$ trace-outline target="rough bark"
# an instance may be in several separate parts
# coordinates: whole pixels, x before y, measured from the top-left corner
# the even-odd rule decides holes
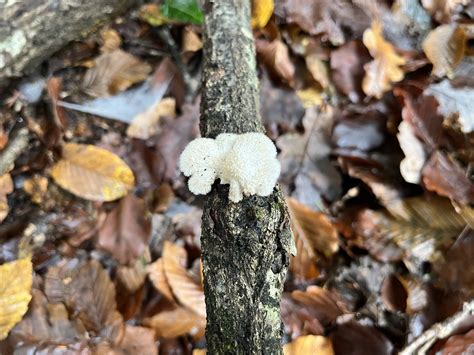
[[[0,0],[0,84],[4,84],[8,78],[19,76],[33,69],[45,59],[70,41],[78,39],[111,17],[123,11],[135,2],[135,0],[10,0]]]
[[[269,197],[249,196],[239,203],[231,203],[228,198],[228,186],[216,184],[206,200],[203,217],[202,248],[207,316],[206,338],[209,354],[281,354],[282,324],[280,314],[280,298],[288,266],[290,248],[292,241],[289,219],[283,196],[278,188]],[[207,0],[205,6],[205,28],[203,90],[201,105],[201,131],[203,136],[214,137],[221,133],[263,132],[259,109],[259,101],[254,42],[250,25],[250,0]]]

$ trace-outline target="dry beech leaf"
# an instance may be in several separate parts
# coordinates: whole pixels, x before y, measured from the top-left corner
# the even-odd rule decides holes
[[[117,270],[117,279],[125,288],[130,294],[134,293],[144,284],[146,277],[146,269],[141,260],[137,260],[137,262],[131,267],[120,265]]]
[[[88,94],[98,97],[112,95],[124,90],[134,84],[146,79],[152,68],[146,63],[142,62],[131,54],[127,53],[120,49],[115,50],[101,54],[95,61],[95,66],[88,70],[85,76],[83,85],[84,89]]]
[[[137,355],[158,355],[158,348],[155,342],[155,332],[151,329],[143,327],[127,325],[126,324],[124,337],[120,343],[119,349],[123,351],[124,354]]]
[[[252,0],[252,14],[251,23],[253,28],[263,28],[266,26],[272,15],[274,6],[274,0]]]
[[[207,353],[207,349],[193,349],[193,351],[192,355],[206,355]]]
[[[169,284],[166,277],[164,270],[163,257],[150,264],[147,268],[147,272],[150,279],[154,286],[164,297],[173,302],[176,302]]]
[[[1,176],[0,177],[0,223],[6,218],[9,212],[9,207],[7,198],[7,194],[13,192],[14,188],[12,179],[10,174],[8,173],[7,173]]]
[[[174,98],[163,98],[158,104],[154,105],[142,113],[141,113],[134,118],[127,130],[127,135],[130,137],[137,138],[145,140],[158,133],[159,131],[159,121],[161,117],[167,116],[175,118],[176,114],[176,102]]]
[[[183,305],[187,307],[202,317],[206,317],[206,312],[204,294],[202,287],[202,285],[192,278],[185,267],[186,263],[186,253],[185,249],[166,240],[163,250],[163,266],[166,277],[174,296]]]
[[[63,148],[62,157],[52,168],[51,175],[54,179],[56,183],[66,190],[82,198],[94,201],[111,201],[123,197],[130,190],[134,187],[135,180],[133,173],[123,160],[114,154],[104,149],[91,145],[87,145],[72,143],[66,143]]]
[[[201,316],[186,308],[179,306],[171,310],[163,311],[145,321],[146,325],[154,329],[157,337],[169,338],[173,338],[190,333],[194,338],[200,338],[204,335],[206,323],[206,318]]]
[[[32,277],[33,271],[30,257],[0,265],[0,340],[5,339],[10,331],[22,318],[28,309],[28,305],[31,299]]]
[[[316,106],[320,106],[323,102],[322,91],[316,89],[312,87],[309,88],[296,91],[296,94],[300,100],[304,108],[308,108]]]
[[[428,58],[433,65],[432,75],[440,77],[447,75],[451,79],[455,68],[456,68],[463,58],[466,45],[466,38],[464,30],[460,27],[455,27],[451,25],[441,25],[430,32],[424,40],[422,46],[425,53]]]
[[[291,85],[294,81],[295,67],[290,58],[288,48],[286,44],[280,40],[276,39],[270,42],[262,39],[257,39],[256,43],[257,51],[263,62],[267,67],[271,73],[273,73],[284,81]]]
[[[129,194],[120,201],[119,205],[108,214],[104,222],[98,232],[97,246],[111,253],[113,257],[122,264],[129,264],[135,261],[144,251],[149,241],[151,229],[151,221],[147,214],[146,204],[144,200],[137,197],[133,194]]]
[[[399,67],[405,64],[405,59],[396,53],[393,46],[384,39],[382,32],[382,25],[377,21],[373,21],[371,28],[364,31],[363,42],[368,49],[374,60],[364,66],[366,74],[363,80],[362,87],[365,93],[370,96],[374,96],[380,99],[386,91],[391,90],[391,83],[401,81],[404,77],[404,71]]]
[[[96,261],[92,260],[79,266],[74,263],[49,268],[45,281],[45,292],[48,298],[52,302],[64,302],[69,309],[80,319],[88,331],[95,335],[112,342],[115,342],[123,337],[123,320],[121,315],[117,310],[115,286],[110,279],[107,271]]]
[[[469,178],[466,171],[452,158],[444,152],[435,151],[427,161],[422,171],[424,185],[429,191],[434,191],[440,195],[448,197],[464,205],[470,204],[474,204],[474,184]]]
[[[315,335],[308,335],[304,336],[301,336],[296,339],[290,343],[285,344],[283,347],[283,351],[284,355],[300,355],[307,354],[330,355],[334,355],[334,352],[332,344],[331,339],[327,338],[323,336]]]
[[[314,211],[310,208],[299,202],[293,198],[288,198],[287,201],[292,221],[293,230],[298,236],[298,238],[304,238],[311,248],[327,257],[331,256],[338,251],[338,235],[336,230],[326,215],[322,213]]]
[[[291,298],[295,301],[311,309],[317,320],[324,326],[326,326],[335,322],[337,317],[345,313],[345,309],[336,294],[332,292],[317,286],[310,286],[304,291],[296,290],[291,293]]]

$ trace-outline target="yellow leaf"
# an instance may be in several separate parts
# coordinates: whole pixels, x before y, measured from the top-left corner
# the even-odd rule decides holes
[[[308,108],[315,106],[319,106],[322,104],[323,100],[321,93],[322,92],[312,87],[309,88],[295,91],[305,109]]]
[[[123,160],[114,154],[104,149],[95,146],[72,143],[65,143],[63,151],[62,158],[52,167],[51,174],[56,183],[66,190],[82,198],[95,201],[111,201],[124,196],[127,192],[133,188],[135,182],[133,173]]]
[[[307,354],[330,355],[334,355],[334,352],[331,340],[323,336],[308,335],[304,336],[301,336],[296,339],[290,343],[284,345],[283,349],[284,355],[300,355]]]
[[[441,25],[430,32],[423,42],[422,46],[425,53],[428,58],[433,65],[432,75],[440,77],[447,75],[450,79],[453,75],[453,72],[463,58],[465,49],[466,37],[464,30],[459,27],[454,27],[450,25]]]
[[[404,71],[399,67],[405,64],[405,59],[396,53],[393,46],[383,38],[382,31],[382,26],[378,21],[374,21],[370,29],[365,30],[363,37],[363,43],[368,49],[374,60],[364,66],[366,73],[362,85],[364,92],[368,95],[381,98],[385,92],[391,89],[391,83],[401,81],[404,77]]]
[[[31,178],[25,180],[23,187],[24,191],[29,195],[34,203],[41,204],[45,195],[47,191],[48,185],[48,180],[45,176],[36,175]]]
[[[274,7],[274,3],[273,0],[252,0],[252,17],[251,22],[253,28],[263,28],[266,26],[272,15]]]
[[[0,265],[0,340],[5,339],[10,331],[22,318],[27,311],[29,303],[31,299],[32,277],[32,265],[30,257]]]
[[[9,212],[9,207],[7,198],[7,194],[8,194],[14,191],[13,182],[11,176],[9,173],[7,173],[1,176],[0,177],[0,222],[1,222],[5,219]]]

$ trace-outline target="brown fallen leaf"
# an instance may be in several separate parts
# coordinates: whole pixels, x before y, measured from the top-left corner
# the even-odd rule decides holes
[[[273,0],[252,0],[252,16],[251,20],[252,28],[264,28],[267,24],[271,17],[273,13],[274,4]]]
[[[317,286],[310,286],[304,291],[296,290],[291,293],[291,298],[295,301],[308,307],[312,312],[316,318],[324,327],[334,323],[338,317],[346,312],[343,304],[337,294]]]
[[[127,135],[130,137],[146,140],[159,132],[159,121],[162,116],[176,117],[176,102],[174,98],[164,98],[158,103],[135,117],[130,125],[127,129]]]
[[[433,66],[432,74],[439,77],[448,76],[448,78],[452,78],[454,74],[454,71],[463,58],[466,45],[466,38],[464,30],[460,26],[446,25],[441,25],[431,31],[423,41],[423,50]]]
[[[31,299],[32,277],[33,271],[30,257],[28,257],[0,265],[0,340],[5,339],[10,331],[22,318],[28,309],[28,305]]]
[[[187,53],[192,52],[190,53],[196,52],[202,49],[203,43],[201,39],[198,34],[194,31],[192,27],[185,27],[183,34],[182,47],[182,52]]]
[[[125,355],[133,355],[137,354],[144,355],[158,355],[158,347],[155,343],[155,332],[151,329],[143,327],[136,326],[126,325],[125,329],[125,333],[123,339],[120,344],[117,348],[121,350]]]
[[[72,143],[66,143],[63,148],[62,157],[51,169],[51,175],[57,184],[66,190],[80,197],[94,201],[111,201],[124,196],[130,190],[134,187],[135,180],[133,173],[123,160],[114,154],[104,149],[95,146]]]
[[[310,334],[317,335],[324,335],[325,331],[323,326],[317,318],[318,313],[314,309],[294,300],[286,291],[282,296],[281,303],[281,316],[283,321],[285,332],[288,333],[291,339],[295,339],[302,335]]]
[[[335,355],[332,344],[331,339],[327,338],[323,336],[309,335],[305,335],[307,336],[302,336],[283,346],[283,351],[284,355],[300,355],[307,354],[330,355]]]
[[[474,346],[473,347],[474,341],[474,328],[464,334],[454,335],[449,337],[442,349],[442,355],[454,355],[456,354],[467,355],[473,352]]]
[[[464,4],[468,4],[469,0],[422,0],[421,2],[424,8],[426,8],[434,17],[438,22],[445,23],[450,21],[453,14],[458,7]]]
[[[109,52],[105,52],[95,59],[95,66],[88,70],[84,78],[83,86],[85,91],[89,94],[97,97],[113,95],[121,91],[125,90],[132,85],[146,79],[151,71],[151,67],[146,63],[142,62],[131,54],[127,53],[120,49],[116,49]]]
[[[310,87],[305,89],[299,90],[296,91],[296,94],[299,98],[304,108],[309,108],[317,106],[320,106],[323,102],[323,92],[313,87]]]
[[[108,28],[101,31],[100,36],[101,34],[102,45],[100,49],[101,52],[104,53],[111,52],[115,50],[119,49],[122,43],[122,40],[119,34],[116,30],[111,28]]]
[[[51,101],[51,109],[53,113],[53,120],[46,120],[45,127],[41,131],[41,137],[48,147],[55,147],[62,139],[63,134],[68,125],[68,119],[64,108],[57,104],[60,99],[60,94],[62,86],[62,79],[58,77],[53,77],[48,80],[46,84],[48,95]]]
[[[364,32],[363,39],[363,43],[368,49],[374,60],[364,66],[366,73],[362,83],[362,87],[365,93],[370,96],[374,96],[380,99],[386,91],[390,90],[393,82],[401,81],[404,77],[404,71],[399,67],[406,63],[405,59],[396,53],[393,46],[384,39],[382,32],[382,26],[380,22],[374,21],[369,29]]]
[[[422,171],[423,183],[428,190],[434,191],[440,195],[448,197],[464,205],[470,204],[474,203],[474,184],[468,177],[466,172],[455,160],[445,153],[436,150],[427,161]]]
[[[7,197],[8,194],[12,193],[14,189],[13,182],[13,181],[10,174],[8,173],[7,173],[1,176],[0,177],[0,223],[6,218],[9,212],[9,207]]]
[[[330,337],[336,354],[366,355],[368,354],[389,355],[393,353],[394,347],[387,337],[373,326],[352,320],[351,321],[337,326],[335,331],[331,332]]]
[[[257,53],[270,72],[290,85],[294,83],[295,67],[290,58],[288,48],[286,44],[277,38],[271,42],[263,39],[256,39],[256,47]]]
[[[319,55],[316,53],[308,53],[305,57],[306,66],[314,79],[319,83],[324,90],[327,90],[331,86],[331,82],[329,76],[328,68],[327,63],[320,59]]]
[[[403,284],[396,275],[388,275],[384,280],[380,291],[381,293],[381,298],[384,305],[387,309],[393,312],[397,311],[404,312],[406,311],[407,303],[408,293]]]
[[[369,24],[369,18],[364,9],[352,2],[324,0],[319,1],[309,0],[285,0],[279,2],[275,13],[284,15],[285,19],[288,23],[295,23],[303,30],[312,35],[323,35],[324,40],[328,39],[333,45],[340,45],[344,43],[346,38],[343,28],[349,28],[355,36],[360,35]]]
[[[48,298],[52,302],[64,302],[68,308],[81,320],[87,330],[91,333],[105,340],[115,343],[119,342],[123,335],[124,327],[122,316],[117,310],[115,286],[110,279],[108,273],[98,262],[93,260],[84,263],[78,266],[77,260],[55,267],[48,268],[45,281],[45,292]]]
[[[187,258],[185,249],[173,243],[166,241],[163,248],[163,269],[173,294],[180,303],[193,311],[198,315],[202,317],[206,317],[206,310],[203,290],[202,285],[192,278],[185,267]]]
[[[337,89],[347,96],[352,102],[359,102],[364,96],[362,89],[362,83],[365,72],[364,69],[364,65],[371,61],[371,57],[361,41],[351,41],[336,49],[331,52],[330,66],[331,68],[333,81]]]
[[[326,257],[330,257],[339,249],[337,231],[326,216],[322,213],[316,212],[292,198],[287,198],[287,202],[291,218],[292,225],[297,251],[297,255],[291,259],[290,268],[296,277],[307,279],[315,278],[318,274],[316,266],[318,252]]]
[[[176,302],[169,284],[166,277],[164,269],[163,258],[161,258],[150,264],[147,268],[147,272],[150,279],[155,288],[167,299],[172,302]]]
[[[146,277],[146,268],[143,264],[141,260],[137,260],[133,266],[126,266],[120,265],[117,270],[117,279],[121,285],[123,285],[129,293],[134,293],[144,284]]]
[[[104,222],[98,232],[97,246],[111,253],[113,257],[122,264],[132,264],[143,253],[149,241],[151,229],[151,221],[147,213],[146,205],[144,200],[135,196],[134,194],[129,194],[120,201],[119,205],[108,214]]]
[[[144,324],[154,329],[157,337],[169,338],[173,338],[187,334],[189,334],[196,338],[200,338],[204,335],[206,323],[206,318],[199,315],[184,307],[177,306],[176,308],[160,312],[151,318],[144,321]]]

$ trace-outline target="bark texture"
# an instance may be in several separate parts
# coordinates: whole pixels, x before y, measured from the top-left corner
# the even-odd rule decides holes
[[[31,70],[56,51],[69,42],[79,38],[112,16],[116,15],[135,3],[136,0],[6,0],[0,0],[0,84],[5,83],[7,78],[24,75],[27,70]]]
[[[288,266],[292,237],[287,210],[283,196],[278,188],[269,197],[251,196],[238,203],[232,203],[228,198],[228,185],[220,185],[216,183],[206,200],[203,217],[202,246],[207,317],[206,339],[209,354],[281,354],[282,324],[280,314],[280,298]],[[258,80],[256,73],[255,49],[250,23],[250,0],[207,0],[205,6],[205,25],[203,93],[201,104],[201,131],[203,136],[212,138],[223,132],[232,133],[263,132],[259,109]]]

